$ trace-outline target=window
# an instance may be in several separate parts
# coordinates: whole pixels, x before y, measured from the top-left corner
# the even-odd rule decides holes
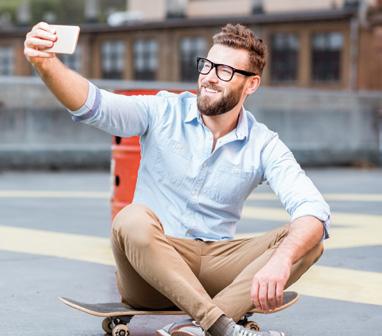
[[[102,63],[101,67],[102,71],[102,78],[109,79],[122,79],[123,77],[124,66],[125,56],[125,46],[123,41],[116,40],[114,41],[108,41],[103,43],[101,47],[101,59]]]
[[[251,1],[252,9],[252,13],[255,14],[260,14],[264,13],[264,5],[263,0],[253,0]]]
[[[156,73],[158,66],[158,60],[157,56],[158,46],[157,42],[153,40],[137,40],[134,44],[134,78],[137,80],[156,80]]]
[[[195,81],[198,77],[198,73],[196,67],[196,56],[205,56],[207,49],[207,44],[205,39],[200,37],[188,37],[182,39],[180,45],[180,53],[181,81]]]
[[[10,47],[1,47],[0,45],[0,76],[9,76],[13,75],[13,58],[14,60],[13,49]]]
[[[271,62],[270,67],[271,77],[271,81],[295,81],[297,78],[297,72],[298,56],[299,42],[298,38],[296,34],[288,33],[276,33],[271,36]]]
[[[80,72],[81,70],[81,63],[82,53],[82,49],[80,45],[78,45],[74,53],[72,54],[62,54],[60,57],[63,63],[67,65],[70,69],[77,71],[75,72]]]
[[[341,53],[343,46],[343,37],[342,33],[334,32],[329,33],[322,33],[314,34],[312,40],[312,79],[315,81],[340,81],[341,57]]]
[[[188,0],[166,0],[167,18],[184,18],[186,15],[187,4]]]

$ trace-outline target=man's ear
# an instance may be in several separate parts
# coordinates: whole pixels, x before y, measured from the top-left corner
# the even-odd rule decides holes
[[[261,77],[257,75],[255,76],[250,77],[248,83],[249,83],[246,90],[246,94],[248,95],[252,94],[259,88],[261,81]]]

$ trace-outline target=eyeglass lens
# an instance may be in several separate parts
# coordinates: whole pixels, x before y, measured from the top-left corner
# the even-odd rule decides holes
[[[230,67],[223,65],[217,65],[216,67],[215,65],[217,77],[224,81],[228,81],[232,79],[233,75],[233,71]],[[211,71],[213,67],[214,67],[212,62],[206,59],[201,58],[198,62],[198,69],[199,73],[206,75],[207,74]]]

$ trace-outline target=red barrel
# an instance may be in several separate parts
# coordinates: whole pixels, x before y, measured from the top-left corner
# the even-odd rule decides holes
[[[121,209],[132,202],[134,195],[137,178],[141,155],[140,154],[139,136],[125,138],[113,136],[112,143],[112,150],[111,171],[113,187],[112,193],[111,204],[112,220]],[[159,90],[143,89],[145,90],[131,90],[115,91],[115,93],[127,95],[155,95]]]
[[[140,154],[139,136],[124,138],[113,136],[112,143],[112,150],[111,173],[113,184],[112,196],[111,200],[112,220],[121,209],[132,202],[134,195],[141,155]],[[141,90],[131,90],[115,91],[115,93],[127,95],[153,95],[157,94],[159,90],[147,89]],[[179,93],[179,90],[171,90],[171,92]]]
[[[113,178],[112,212],[112,219],[126,205],[132,202],[134,195],[137,177],[140,161],[140,150],[139,137],[134,137],[127,138],[115,137],[113,136],[111,169]]]

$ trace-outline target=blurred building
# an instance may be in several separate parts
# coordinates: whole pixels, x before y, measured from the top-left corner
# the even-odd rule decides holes
[[[283,12],[306,11],[329,9],[334,9],[358,5],[358,3],[363,2],[368,6],[376,4],[377,0],[309,0],[236,0],[159,0],[153,1],[127,0],[127,8],[131,11],[143,13],[144,17],[148,19],[162,20],[169,17],[210,17],[233,16],[245,16],[249,14],[264,13],[278,13]]]
[[[195,66],[195,56],[205,56],[211,44],[211,38],[225,23],[241,23],[248,26],[268,44],[268,61],[263,77],[263,85],[348,90],[382,90],[382,0],[314,0],[310,1],[296,0],[159,0],[153,1],[127,0],[127,15],[119,15],[120,22],[114,21],[113,26],[102,24],[84,24],[81,28],[81,35],[75,55],[65,55],[61,58],[69,66],[89,78],[173,81],[194,81],[197,77]],[[33,70],[23,57],[23,43],[27,28],[5,28],[0,30],[0,76],[20,76],[33,75]],[[87,10],[95,16],[91,4],[89,0]]]

